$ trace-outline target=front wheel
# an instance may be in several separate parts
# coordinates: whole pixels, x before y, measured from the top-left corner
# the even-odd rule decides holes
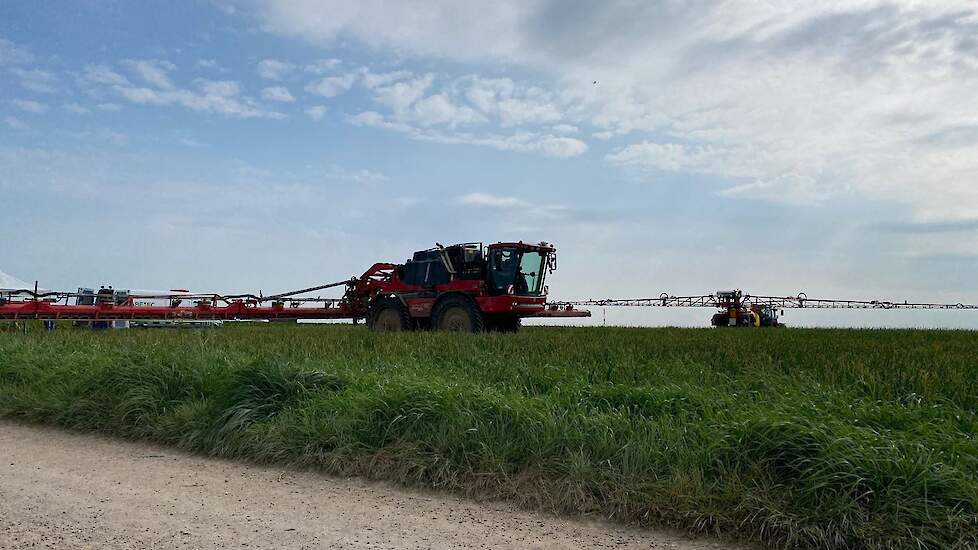
[[[485,328],[485,320],[482,313],[475,302],[466,296],[450,296],[440,301],[435,307],[432,317],[434,329],[441,331],[472,332],[483,332]]]
[[[372,305],[368,314],[367,323],[369,328],[376,332],[398,332],[411,330],[412,326],[412,321],[405,306],[398,300],[394,298],[386,298],[376,304]]]

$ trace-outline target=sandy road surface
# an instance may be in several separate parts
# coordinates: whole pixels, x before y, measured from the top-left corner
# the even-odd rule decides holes
[[[716,542],[690,541],[681,536],[524,512],[501,503],[477,503],[446,495],[412,491],[355,479],[338,479],[315,473],[260,467],[193,456],[165,448],[0,421],[0,549],[41,548],[81,548],[104,549],[159,548],[667,548],[689,550],[729,548]]]

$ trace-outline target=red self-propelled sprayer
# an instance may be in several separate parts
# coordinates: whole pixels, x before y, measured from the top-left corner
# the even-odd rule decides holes
[[[524,317],[588,317],[590,312],[567,307],[547,308],[547,288],[544,284],[545,276],[556,269],[556,248],[548,243],[501,242],[485,246],[481,243],[465,243],[419,251],[403,264],[376,263],[359,277],[269,296],[249,294],[194,294],[183,292],[143,294],[106,289],[72,292],[13,289],[0,291],[0,320],[14,321],[31,319],[84,321],[102,323],[109,321],[296,320],[364,319],[370,328],[377,331],[404,331],[424,328],[474,332],[493,330],[515,332]],[[342,298],[307,297],[310,293],[336,287],[345,287]]]

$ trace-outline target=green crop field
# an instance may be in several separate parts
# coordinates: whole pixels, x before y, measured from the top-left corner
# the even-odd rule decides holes
[[[375,335],[360,327],[330,325],[268,326],[196,331],[41,332],[0,334],[0,416],[159,442],[203,454],[301,466],[449,490],[482,498],[504,498],[531,508],[604,517],[762,542],[773,547],[854,548],[975,548],[978,539],[978,333],[941,331],[529,328],[517,335],[419,333]]]

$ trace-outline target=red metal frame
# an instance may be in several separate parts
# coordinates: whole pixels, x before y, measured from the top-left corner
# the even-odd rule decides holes
[[[164,306],[143,306],[107,304],[85,305],[57,304],[42,300],[21,302],[9,302],[0,306],[0,319],[11,320],[39,319],[52,320],[62,319],[73,320],[250,320],[301,319],[350,319],[356,317],[354,310],[345,304],[338,304],[333,307],[288,307],[280,301],[268,306],[261,306],[255,303],[237,299],[226,305],[214,305],[202,303],[191,306],[168,307]]]
[[[546,294],[530,296],[508,294],[495,296],[489,295],[484,281],[459,279],[431,287],[408,285],[398,277],[398,264],[376,263],[358,278],[270,296],[206,294],[130,295],[124,303],[97,303],[93,305],[76,305],[67,302],[82,295],[68,292],[44,292],[21,290],[8,293],[6,300],[0,295],[0,320],[46,319],[87,320],[304,320],[365,319],[371,303],[379,294],[401,297],[413,318],[429,318],[438,299],[448,294],[463,294],[473,298],[483,313],[491,315],[507,314],[522,317],[540,316],[553,317],[589,316],[590,312],[565,308],[559,311],[546,308]],[[332,299],[294,297],[300,294],[346,285],[344,298]],[[554,253],[555,249],[544,243],[534,245],[518,243],[493,243],[487,249],[506,248]],[[193,305],[136,305],[136,300],[159,299],[181,303],[189,300]]]

